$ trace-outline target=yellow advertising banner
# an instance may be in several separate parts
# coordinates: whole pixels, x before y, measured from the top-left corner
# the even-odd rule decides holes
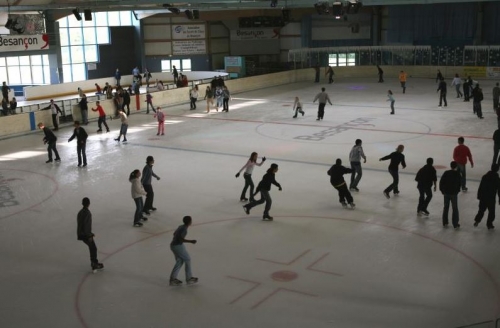
[[[468,67],[467,66],[463,68],[463,77],[467,77],[469,76],[473,78],[483,78],[487,77],[487,68],[485,67],[478,67],[474,66]]]

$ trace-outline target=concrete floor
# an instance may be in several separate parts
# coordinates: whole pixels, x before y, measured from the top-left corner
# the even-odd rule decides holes
[[[198,111],[189,111],[188,104],[165,109],[167,115],[166,136],[156,136],[154,117],[142,113],[131,115],[127,144],[115,142],[120,123],[110,120],[111,134],[96,134],[96,121],[85,127],[90,135],[87,148],[89,167],[77,169],[75,142],[67,143],[72,128],[61,128],[57,133],[61,164],[45,164],[46,154],[41,132],[0,141],[0,178],[2,194],[0,217],[1,290],[0,297],[0,327],[232,327],[457,327],[500,317],[500,232],[472,226],[478,203],[475,196],[481,176],[490,169],[493,144],[491,137],[497,125],[491,99],[492,82],[484,82],[483,121],[472,114],[472,103],[461,102],[450,87],[447,108],[439,108],[434,80],[410,80],[404,96],[395,78],[380,85],[374,80],[344,79],[332,85],[299,83],[234,95],[229,113],[204,113],[204,101],[198,102]],[[468,170],[468,193],[459,194],[460,230],[441,227],[442,195],[435,192],[428,218],[415,215],[418,197],[414,176],[428,157],[433,157],[439,176],[448,167],[458,136],[464,136],[477,164]],[[263,206],[254,208],[249,217],[243,212],[239,198],[244,179],[233,177],[254,150],[269,160],[252,174],[256,185],[271,163],[280,164],[276,179],[283,185],[283,191],[272,188],[274,222],[261,221]],[[356,138],[361,138],[368,158],[358,192],[354,194],[356,210],[342,209],[326,172],[338,157],[348,166],[348,154]],[[135,169],[142,169],[148,154],[156,158],[154,170],[162,179],[154,182],[156,211],[142,228],[132,228],[134,205],[127,176]],[[174,261],[169,249],[172,233],[186,214],[195,219],[187,237],[199,240],[196,245],[187,244],[199,285],[168,287],[168,277]],[[86,245],[76,240],[76,217],[82,197],[90,197],[95,238],[105,271],[91,274]],[[381,191],[392,181],[387,171],[388,163],[377,160],[393,151],[398,144],[404,144],[407,168],[401,172],[399,197],[385,198]],[[322,85],[326,87],[335,106],[327,106],[324,121],[315,121],[317,106],[311,101]],[[291,106],[296,95],[304,102],[305,116],[293,120]],[[395,91],[396,115],[389,115],[386,89]]]

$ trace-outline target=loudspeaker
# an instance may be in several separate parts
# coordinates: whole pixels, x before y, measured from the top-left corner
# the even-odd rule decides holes
[[[193,10],[193,18],[195,19],[199,19],[199,10]]]
[[[85,9],[84,12],[85,21],[92,21],[92,14],[90,9]]]
[[[188,19],[191,20],[193,19],[193,15],[191,11],[189,10],[185,10],[185,14]]]
[[[72,10],[72,12],[77,20],[80,21],[81,21],[82,18],[80,14],[78,8],[77,10],[76,8]]]

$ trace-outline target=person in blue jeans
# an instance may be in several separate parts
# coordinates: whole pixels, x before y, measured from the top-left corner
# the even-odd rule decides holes
[[[454,228],[456,229],[460,227],[459,220],[459,215],[457,201],[457,196],[460,191],[461,187],[461,176],[457,169],[458,165],[454,160],[450,164],[451,169],[444,172],[444,173],[441,177],[439,184],[439,188],[442,193],[444,197],[444,205],[442,219],[443,227],[448,227],[448,216],[450,201],[452,206],[452,223]]]
[[[403,169],[406,168],[405,158],[403,154],[404,149],[404,145],[398,145],[396,151],[386,156],[379,159],[379,161],[391,160],[388,169],[388,170],[392,177],[393,181],[383,192],[387,199],[391,198],[390,197],[390,192],[393,191],[395,195],[399,194],[398,183],[399,185],[399,173],[398,171],[400,163],[402,165]]]
[[[179,226],[174,232],[172,241],[170,245],[170,248],[173,253],[175,257],[175,264],[170,276],[170,286],[178,286],[182,284],[181,280],[177,279],[178,274],[182,266],[185,264],[186,282],[188,284],[194,284],[198,282],[198,278],[192,276],[191,265],[191,259],[185,247],[184,243],[189,243],[196,244],[198,240],[191,240],[185,239],[189,227],[192,223],[192,218],[189,216],[185,216],[183,219],[183,225]]]
[[[272,204],[272,200],[269,191],[270,193],[271,184],[273,184],[279,188],[279,191],[283,190],[281,186],[275,179],[275,175],[278,170],[278,165],[274,162],[267,171],[263,177],[256,190],[254,196],[260,192],[261,196],[261,200],[255,200],[243,206],[243,208],[246,214],[249,215],[252,208],[265,202],[265,207],[263,215],[263,220],[273,221],[273,217],[269,213]]]
[[[366,157],[363,151],[362,144],[362,139],[356,139],[355,144],[351,150],[349,156],[351,167],[353,171],[351,175],[350,185],[349,189],[355,191],[359,192],[359,189],[357,187],[362,176],[361,158],[363,158],[366,164]]]

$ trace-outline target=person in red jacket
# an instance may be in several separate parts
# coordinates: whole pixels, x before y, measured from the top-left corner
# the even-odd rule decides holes
[[[98,124],[99,130],[98,128],[97,132],[102,132],[102,125],[103,123],[106,128],[106,132],[110,132],[109,128],[106,122],[106,115],[99,101],[96,102],[97,107],[95,110],[92,106],[91,110],[95,112],[98,111],[99,113]]]
[[[458,165],[457,169],[461,176],[461,188],[464,193],[468,190],[466,186],[466,165],[469,159],[471,164],[471,168],[473,168],[474,164],[472,156],[469,148],[464,145],[464,138],[459,136],[458,141],[458,146],[455,147],[453,154],[453,159]]]

